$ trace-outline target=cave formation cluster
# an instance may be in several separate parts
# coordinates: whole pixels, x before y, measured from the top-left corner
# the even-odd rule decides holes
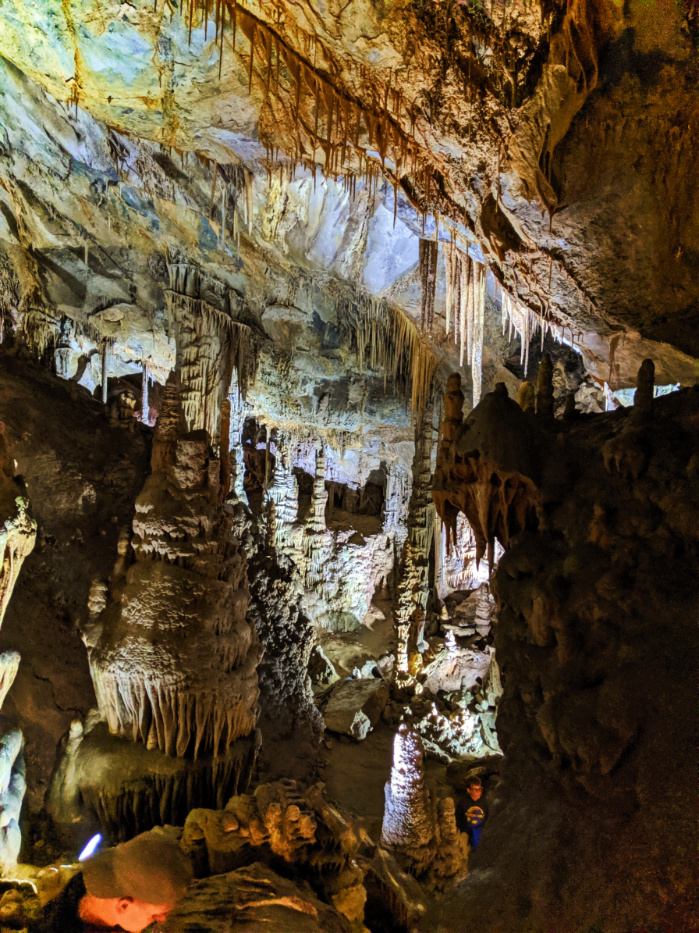
[[[167,919],[167,930],[333,933],[622,933],[696,930],[696,624],[699,595],[698,201],[694,162],[699,140],[699,20],[694,0],[423,0],[314,4],[231,0],[5,1],[0,18],[0,930],[30,930],[80,867],[79,854],[98,835],[102,849],[163,826],[190,860],[195,881]],[[472,780],[480,781],[485,819],[479,839],[473,832]]]

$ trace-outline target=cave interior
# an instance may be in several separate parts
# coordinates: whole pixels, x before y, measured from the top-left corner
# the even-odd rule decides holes
[[[152,929],[170,933],[690,933],[697,930],[697,626],[699,595],[699,4],[693,0],[233,0],[3,0],[0,11],[0,931],[98,930],[41,925],[89,859],[154,829],[185,853],[195,880]]]

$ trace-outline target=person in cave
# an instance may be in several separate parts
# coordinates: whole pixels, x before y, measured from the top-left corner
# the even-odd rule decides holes
[[[152,924],[165,919],[184,893],[192,878],[192,869],[189,860],[174,840],[156,831],[150,831],[114,848],[108,849],[87,861],[56,898],[46,904],[36,920],[29,927],[29,933],[102,933],[106,931],[125,931],[129,933],[140,933]]]
[[[488,808],[481,780],[474,776],[469,779],[466,788],[466,796],[462,803],[462,823],[463,831],[467,833],[471,849],[475,850],[479,844],[483,826],[487,818]]]

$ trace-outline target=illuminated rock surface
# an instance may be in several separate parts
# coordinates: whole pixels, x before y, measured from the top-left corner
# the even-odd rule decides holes
[[[21,862],[68,865],[99,825],[111,842],[157,823],[175,823],[202,876],[172,929],[231,927],[387,931],[692,930],[690,829],[697,600],[697,193],[699,19],[693,2],[591,0],[307,3],[6,0],[0,6],[0,420],[0,642],[5,850],[17,856],[23,738],[26,776]],[[476,774],[483,781],[488,814],[480,846],[468,852],[463,834],[466,781]],[[21,878],[0,899],[0,921],[21,930],[37,899]],[[25,868],[41,899],[56,887],[36,867]]]

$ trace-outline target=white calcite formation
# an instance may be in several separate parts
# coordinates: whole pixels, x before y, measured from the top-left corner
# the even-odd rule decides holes
[[[229,477],[227,458],[214,457],[206,431],[185,431],[175,376],[169,382],[153,442],[152,473],[137,501],[131,543],[134,561],[129,567],[123,557],[114,574],[106,609],[91,615],[84,632],[98,705],[112,732],[142,742],[169,755],[194,757],[222,753],[239,737],[248,735],[256,723],[258,690],[256,670],[261,651],[254,628],[245,618],[249,601],[245,557],[231,536],[233,513],[224,503],[228,490],[221,477]]]
[[[419,879],[426,889],[442,890],[466,874],[468,859],[468,838],[457,829],[454,800],[450,797],[433,802],[425,785],[424,752],[421,737],[406,724],[401,724],[395,737],[390,780],[385,786],[385,805],[380,844],[391,851],[399,865]]]
[[[432,803],[424,782],[423,747],[421,737],[405,725],[401,725],[395,735],[390,780],[385,786],[385,805],[381,837],[382,844],[395,850],[400,850],[402,857],[414,874],[419,875],[423,873],[434,854],[435,844],[435,822]]]
[[[396,469],[389,469],[386,476],[383,514],[372,523],[362,522],[360,531],[352,522],[354,516],[344,515],[345,521],[336,521],[334,512],[328,506],[328,488],[337,474],[323,443],[299,439],[277,432],[275,442],[270,445],[274,458],[274,465],[265,470],[268,480],[265,509],[268,544],[293,562],[299,572],[303,610],[318,628],[333,631],[345,631],[358,628],[368,614],[375,592],[384,586],[394,569],[395,557],[404,539],[405,530],[399,526],[405,519],[409,485],[405,476]],[[313,480],[310,505],[304,515],[300,514],[298,481],[293,469],[300,464],[307,466],[310,458],[313,464]],[[237,465],[243,458],[242,447],[232,448],[231,455]],[[236,474],[236,493],[243,484]],[[314,448],[309,458],[309,446]]]

